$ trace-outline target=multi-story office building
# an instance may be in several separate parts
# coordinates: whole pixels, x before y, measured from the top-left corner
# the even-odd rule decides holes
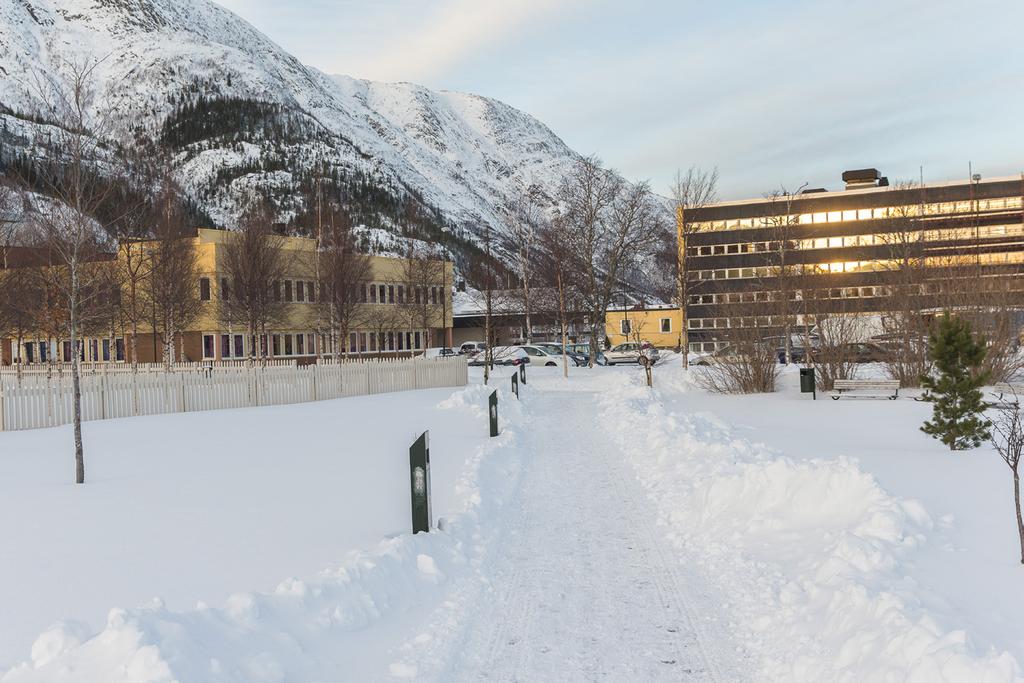
[[[222,303],[231,295],[231,285],[225,272],[225,248],[233,233],[200,228],[190,242],[195,255],[197,280],[194,284],[199,311],[178,334],[173,346],[174,359],[189,361],[242,359],[256,356],[307,361],[318,355],[408,355],[420,352],[429,344],[451,343],[453,263],[438,261],[429,271],[437,280],[410,282],[404,259],[371,256],[365,281],[353,284],[354,313],[346,340],[329,329],[324,311],[324,284],[317,281],[315,239],[282,236],[280,243],[286,265],[284,276],[273,284],[271,296],[282,310],[268,329],[251,338],[243,321],[231,319]],[[83,326],[80,360],[98,362],[125,362],[132,358],[133,341],[139,362],[162,362],[164,346],[159,328],[145,312],[137,319],[135,335],[120,309],[126,305],[128,284],[112,285],[117,291],[103,298],[105,316]],[[71,344],[59,335],[43,332],[37,320],[34,328],[16,337],[9,329],[0,331],[3,363],[21,362],[28,364],[71,361]],[[128,258],[123,244],[116,255],[104,255],[103,262],[115,269]],[[145,253],[147,242],[135,243],[137,253]],[[10,267],[28,266],[31,262],[24,258]]]
[[[1024,177],[982,178],[931,184],[891,184],[873,168],[843,173],[846,188],[841,191],[805,190],[800,193],[718,203],[683,213],[687,270],[687,334],[690,351],[713,351],[728,343],[730,329],[758,329],[766,336],[779,334],[784,318],[792,326],[810,326],[823,315],[851,313],[884,313],[891,310],[893,295],[910,293],[919,312],[949,306],[951,282],[964,280],[968,290],[1004,293],[1001,302],[1016,301],[1024,308]]]

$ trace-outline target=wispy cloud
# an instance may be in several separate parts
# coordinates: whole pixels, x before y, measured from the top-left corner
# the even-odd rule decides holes
[[[476,57],[480,53],[497,51],[536,21],[550,21],[562,11],[582,4],[581,0],[517,0],[513,2],[487,2],[479,0],[449,0],[428,5],[433,11],[412,23],[404,22],[392,26],[373,40],[363,54],[355,57],[348,53],[344,64],[333,65],[350,75],[385,80],[430,81]]]

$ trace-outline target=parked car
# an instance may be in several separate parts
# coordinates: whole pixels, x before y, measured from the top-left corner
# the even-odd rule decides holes
[[[491,356],[495,365],[510,365],[517,366],[528,362],[529,355],[520,347],[516,346],[496,346],[491,349]],[[478,358],[482,360],[486,354],[479,354]]]
[[[586,365],[589,363],[590,347],[587,343],[568,344],[567,350],[582,357],[583,359],[582,365]],[[602,351],[598,350],[595,360],[597,365],[607,365],[607,360]]]
[[[563,362],[561,353],[540,345],[522,345],[518,347],[526,352],[528,356],[528,361],[531,365],[552,366],[556,366],[561,367]]]
[[[746,362],[750,360],[750,354],[741,352],[741,347],[734,345],[727,345],[711,353],[700,356],[693,360],[690,365],[705,366],[719,365],[725,363]],[[766,353],[770,350],[764,346],[758,345],[750,349],[751,354],[755,348],[762,352]]]
[[[860,342],[856,343],[844,343],[835,347],[820,350],[816,353],[823,359],[835,359],[841,362],[865,363],[870,362],[883,362],[892,358],[892,352],[880,344],[868,342]]]
[[[486,342],[468,341],[461,344],[458,350],[459,354],[471,357],[476,355],[482,351],[486,350]]]
[[[657,361],[660,355],[657,349],[647,342],[638,343],[634,342],[627,342],[614,346],[605,353],[608,365],[614,365],[618,363],[638,363],[642,354],[647,357],[653,362]]]
[[[424,350],[420,357],[426,359],[433,359],[454,357],[459,355],[457,351],[449,347],[432,347]]]
[[[565,353],[572,361],[577,366],[587,365],[588,357],[580,353],[574,352],[571,348],[567,346]],[[548,350],[556,356],[562,356],[562,345],[554,342],[538,342],[533,345],[535,345]]]
[[[808,357],[807,348],[803,346],[790,346],[790,359],[792,363],[802,363],[806,362]],[[786,355],[785,348],[780,346],[776,348],[775,353],[779,363],[785,363],[785,359]]]

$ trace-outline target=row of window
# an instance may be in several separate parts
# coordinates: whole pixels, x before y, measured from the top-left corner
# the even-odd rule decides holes
[[[855,261],[809,264],[793,264],[789,272],[794,275],[891,271],[898,269],[899,262],[895,260],[877,259],[878,260]],[[958,260],[961,265],[979,264],[984,265],[1000,265],[1024,263],[1024,250],[1020,251],[975,254],[956,257],[926,257],[923,264],[928,267],[950,267],[956,265]],[[687,279],[694,280],[748,279],[764,279],[778,276],[778,268],[770,266],[689,271]]]
[[[663,317],[659,319],[659,333],[668,334],[672,332],[672,319],[669,317]],[[620,321],[620,333],[627,336],[633,333],[633,321],[625,318]]]
[[[437,304],[443,287],[433,286],[428,288],[399,284],[365,283],[353,288],[349,294],[350,300],[365,303],[412,304]],[[321,282],[318,293],[315,281],[290,280],[276,281],[273,286],[273,297],[275,302],[298,303],[313,303],[318,299],[324,302],[326,286]],[[210,277],[202,277],[199,282],[200,300],[205,301],[212,301],[212,286]],[[231,287],[227,278],[220,278],[219,296],[221,300],[231,300]]]
[[[893,245],[898,244],[909,244],[919,240],[928,241],[946,241],[994,238],[1024,235],[1024,223],[1000,225],[918,231],[910,231],[906,233],[887,233],[801,239],[787,241],[787,248],[804,250],[815,249]],[[689,247],[689,255],[697,257],[757,253],[779,251],[781,242],[758,241]]]
[[[14,360],[29,364],[43,364],[51,362],[69,362],[73,361],[72,346],[70,341],[24,341],[21,346],[20,354],[15,343],[12,347]],[[123,338],[115,339],[90,339],[78,344],[79,360],[84,362],[119,361],[125,361],[125,347]]]
[[[283,333],[258,335],[259,353],[253,353],[247,335],[235,333],[203,334],[203,359],[240,359],[255,355],[271,357],[284,357],[311,356],[317,353],[317,335],[310,333]],[[351,333],[348,340],[341,342],[342,351],[350,353],[375,353],[383,351],[405,352],[422,350],[426,342],[426,334],[419,331],[390,331],[381,333],[355,332]],[[334,340],[326,339],[322,353],[334,354]]]
[[[750,316],[726,318],[689,318],[686,323],[689,330],[700,329],[758,328],[775,326],[782,326],[786,320],[785,316],[767,316]]]
[[[815,224],[884,219],[907,216],[938,216],[942,215],[1013,210],[1022,208],[1022,197],[1010,197],[969,201],[916,204],[904,206],[882,207],[796,214],[748,218],[737,218],[714,221],[695,222],[692,229],[700,231],[713,231],[760,228],[789,224]]]
[[[711,353],[727,346],[729,342],[694,342],[689,344],[689,349],[691,353]]]
[[[693,295],[688,297],[688,305],[718,305],[734,303],[751,303],[775,301],[779,299],[778,292],[756,291],[752,292],[738,292],[711,294]],[[812,295],[815,299],[838,298],[870,298],[878,296],[884,296],[888,294],[888,288],[875,286],[849,287],[814,290]],[[800,300],[804,297],[802,290],[791,291],[791,299]]]

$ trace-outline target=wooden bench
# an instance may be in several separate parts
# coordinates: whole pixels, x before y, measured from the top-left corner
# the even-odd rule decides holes
[[[1024,384],[1018,383],[1003,382],[994,384],[992,394],[997,397],[998,405],[1008,406],[1019,405],[1021,398],[1024,398]]]
[[[834,392],[830,397],[836,401],[844,395],[851,398],[886,398],[893,400],[897,399],[901,381],[897,380],[869,379],[864,380],[852,379],[835,379],[834,384]],[[848,392],[870,392],[854,394]]]

